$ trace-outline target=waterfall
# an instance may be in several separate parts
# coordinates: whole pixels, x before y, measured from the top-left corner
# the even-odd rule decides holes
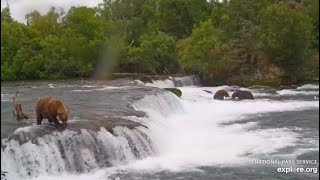
[[[125,126],[115,126],[111,131],[104,127],[99,127],[96,129],[80,126],[82,128],[76,129],[67,129],[60,132],[54,129],[50,129],[44,125],[39,126],[33,125],[31,126],[18,128],[13,135],[6,139],[2,139],[1,144],[1,168],[9,173],[5,176],[9,179],[21,179],[26,177],[32,178],[47,174],[74,173],[87,173],[105,167],[112,167],[126,164],[132,161],[148,157],[157,153],[148,128],[142,126],[138,126],[132,129]],[[132,105],[135,109],[146,110],[151,108],[165,116],[176,111],[182,111],[182,107],[177,97],[171,93],[161,90],[159,94],[146,96]],[[134,116],[126,117],[132,121],[140,121],[139,123],[150,125],[149,118],[143,118]]]
[[[152,83],[146,83],[147,86],[150,86],[162,88],[169,88],[178,87],[189,86],[193,86],[200,85],[200,80],[197,76],[193,75],[189,76],[179,77],[169,77],[168,79],[162,80],[153,80]]]
[[[151,155],[154,151],[146,129],[141,127],[131,130],[125,127],[115,127],[112,134],[103,127],[97,131],[82,129],[76,131],[66,130],[62,132],[54,132],[41,137],[33,136],[31,127],[25,127],[17,130],[14,134],[13,138],[2,140],[1,157],[1,168],[7,172],[8,179],[21,179],[21,177],[35,177],[42,174],[56,174],[64,172],[79,173],[85,173],[97,168],[114,166],[124,164],[132,160],[144,158]]]
[[[198,76],[192,75],[191,76],[179,77],[174,77],[173,79],[175,86],[176,87],[191,86],[200,85],[200,80]]]

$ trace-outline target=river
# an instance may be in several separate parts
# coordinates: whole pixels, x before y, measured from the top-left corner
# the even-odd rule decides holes
[[[1,170],[7,172],[5,177],[9,180],[16,179],[71,179],[84,180],[105,179],[116,180],[183,179],[244,179],[319,179],[319,84],[308,84],[291,89],[276,90],[268,87],[258,86],[246,88],[234,86],[202,87],[194,76],[180,78],[154,81],[150,83],[144,83],[138,80],[124,79],[109,81],[82,81],[78,80],[58,81],[26,81],[19,89],[18,99],[22,105],[23,111],[31,114],[32,120],[18,121],[13,117],[12,98],[19,83],[2,83],[1,90]],[[69,127],[60,132],[45,119],[41,125],[36,125],[34,108],[40,96],[50,96],[62,99],[70,111]],[[244,89],[253,92],[255,100],[234,101],[229,99],[221,101],[213,99],[213,95],[206,91],[214,92],[220,89],[225,89],[231,94],[237,89]],[[161,88],[178,86],[182,93],[181,98]],[[299,167],[305,168],[308,172],[296,172]],[[281,172],[281,168],[290,168],[290,172]]]

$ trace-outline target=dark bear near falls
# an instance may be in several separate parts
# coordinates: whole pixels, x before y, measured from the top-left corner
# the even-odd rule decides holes
[[[66,126],[69,114],[68,110],[66,108],[60,100],[54,98],[48,97],[41,97],[39,101],[36,106],[37,125],[40,125],[43,119],[48,119],[49,122],[54,122],[56,126],[60,126],[62,125]],[[59,123],[58,119],[59,120],[62,121],[63,124]]]
[[[217,100],[223,100],[225,96],[226,97],[230,97],[227,91],[223,90],[220,90],[216,92],[213,98]]]
[[[163,88],[173,93],[179,97],[183,96],[182,95],[182,94],[181,90],[180,90],[176,88]]]
[[[254,98],[251,92],[247,91],[238,90],[232,94],[232,99],[238,98],[240,100],[246,99],[250,99],[253,100]]]

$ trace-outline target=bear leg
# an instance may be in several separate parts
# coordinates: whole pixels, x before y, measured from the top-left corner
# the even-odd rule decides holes
[[[36,114],[37,118],[37,125],[41,125],[41,124],[43,117],[42,118],[41,114],[38,113]]]
[[[56,117],[49,118],[51,119],[51,122],[54,122],[56,126],[62,126],[62,124],[58,121]]]

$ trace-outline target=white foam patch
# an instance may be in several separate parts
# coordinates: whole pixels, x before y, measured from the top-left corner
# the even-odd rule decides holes
[[[145,84],[140,80],[134,80],[134,82],[136,82],[138,84]]]
[[[86,88],[97,87],[96,85],[95,85],[84,85],[80,87]]]
[[[131,87],[129,86],[120,86],[122,87],[114,86],[104,86],[106,87],[95,89],[98,90],[103,90],[116,89],[126,89]]]
[[[304,85],[296,88],[299,90],[310,89],[319,90],[319,85],[311,84],[308,84]]]
[[[131,87],[129,86],[123,86],[119,87],[115,86],[105,86],[101,88],[89,89],[84,89],[86,90],[81,89],[75,90],[71,90],[74,92],[84,92],[99,91],[111,90],[116,89],[127,89]]]
[[[56,84],[48,84],[48,87],[52,89],[53,88],[61,88],[68,87],[68,88],[72,87],[76,87],[79,85],[66,85],[58,84],[60,85]]]
[[[174,82],[171,80],[168,79],[164,80],[156,80],[151,82],[153,83],[146,83],[147,86],[149,86],[161,88],[171,88],[175,87]]]
[[[55,85],[53,84],[48,84],[49,88],[55,88]]]
[[[152,80],[152,83],[145,83],[146,86],[149,86],[161,88],[168,88],[179,87],[190,86],[194,86],[198,84],[199,84],[199,78],[195,76],[191,75],[192,76],[176,77],[168,77],[168,79],[162,80]]]
[[[76,90],[72,90],[72,92],[88,92],[95,91],[91,89],[89,90],[84,90],[78,89]]]
[[[276,92],[280,95],[319,95],[319,91],[299,91],[293,90],[286,89],[282,90]]]

